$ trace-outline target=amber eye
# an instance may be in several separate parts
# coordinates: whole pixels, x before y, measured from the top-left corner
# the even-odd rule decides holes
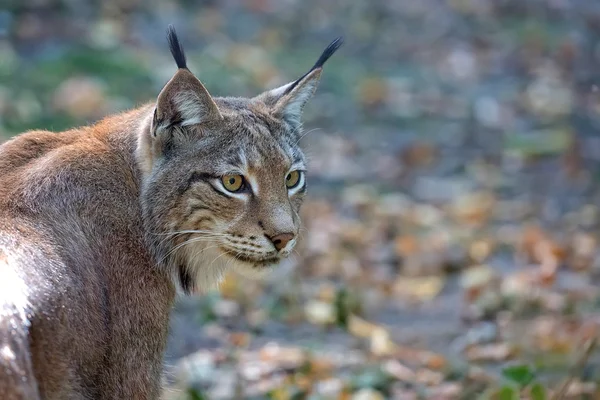
[[[286,183],[286,187],[289,189],[296,187],[299,183],[300,182],[301,172],[297,170],[293,171],[291,171],[286,177],[285,181]]]
[[[231,192],[236,192],[243,188],[244,179],[242,175],[226,175],[221,178],[222,183],[226,190],[230,191]]]

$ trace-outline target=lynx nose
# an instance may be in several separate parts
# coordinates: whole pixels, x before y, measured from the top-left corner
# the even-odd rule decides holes
[[[294,234],[290,233],[283,233],[270,237],[268,237],[269,239],[273,244],[277,250],[277,251],[281,251],[294,237]]]

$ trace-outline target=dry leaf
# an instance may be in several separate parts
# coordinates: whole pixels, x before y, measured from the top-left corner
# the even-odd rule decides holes
[[[384,400],[385,398],[380,392],[373,389],[367,388],[363,388],[365,389],[361,389],[354,394],[351,398],[351,400]]]
[[[238,347],[247,347],[251,340],[251,335],[245,332],[234,332],[229,335],[229,341],[233,346]]]
[[[297,367],[303,364],[306,358],[303,350],[299,348],[287,347],[283,347],[275,343],[269,343],[262,348],[259,352],[259,358],[263,361],[276,363],[278,365],[289,367]]]
[[[464,289],[467,300],[472,301],[476,300],[485,289],[490,286],[495,279],[496,275],[492,268],[487,265],[481,265],[469,268],[462,273],[461,278],[461,285]]]
[[[400,381],[411,382],[415,381],[415,372],[406,366],[402,364],[396,360],[386,360],[382,365],[382,370],[389,374]]]
[[[397,296],[422,301],[428,301],[433,299],[441,293],[445,285],[445,277],[438,275],[433,276],[421,277],[399,277],[396,281],[393,287],[393,291]]]
[[[452,205],[450,211],[458,221],[467,224],[481,225],[487,221],[493,212],[495,203],[495,198],[493,194],[488,192],[476,192],[462,195],[457,198]]]
[[[314,324],[323,325],[332,324],[336,322],[336,313],[335,306],[331,303],[323,301],[315,300],[310,300],[305,306],[305,315],[308,321]]]
[[[515,350],[509,345],[505,343],[495,343],[497,344],[480,345],[472,346],[467,349],[466,354],[467,358],[471,361],[503,361],[509,359],[515,355]]]
[[[442,383],[444,378],[444,374],[439,372],[434,371],[427,369],[422,368],[416,371],[416,381],[425,385],[430,386],[436,386]]]
[[[370,337],[370,348],[372,353],[377,356],[388,356],[394,354],[397,348],[396,344],[391,340],[390,336],[388,331],[381,327],[377,327],[372,333]]]
[[[360,338],[370,338],[374,331],[380,327],[355,315],[351,315],[348,320],[348,331],[353,335]]]
[[[400,157],[402,161],[406,166],[414,168],[425,167],[432,164],[435,160],[438,152],[436,147],[430,143],[421,142],[417,142],[408,146],[401,152]]]
[[[411,256],[417,254],[420,250],[420,245],[416,237],[411,235],[407,235],[405,236],[401,236],[396,238],[394,244],[395,251],[398,256],[405,257]]]
[[[487,240],[483,239],[484,240],[477,240],[470,245],[469,250],[469,254],[472,259],[477,263],[482,263],[488,258],[491,253],[492,249],[492,244],[491,240]]]

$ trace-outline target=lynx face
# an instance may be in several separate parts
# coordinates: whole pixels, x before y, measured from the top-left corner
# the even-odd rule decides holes
[[[301,136],[301,110],[316,88],[323,64],[342,43],[338,39],[328,47],[312,69],[298,80],[250,99],[236,98],[212,98],[202,84],[186,67],[185,57],[174,31],[169,32],[170,48],[180,69],[159,95],[152,119],[143,127],[138,144],[138,158],[144,177],[142,196],[147,238],[158,264],[170,272],[178,286],[186,293],[215,285],[229,267],[247,275],[254,276],[262,274],[292,252],[297,240],[300,227],[299,211],[306,189],[306,161],[298,143]]]

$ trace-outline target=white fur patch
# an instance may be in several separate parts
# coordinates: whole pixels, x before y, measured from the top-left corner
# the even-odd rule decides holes
[[[271,274],[274,269],[276,269],[277,265],[259,267],[255,268],[250,266],[247,264],[238,263],[231,268],[236,273],[244,277],[251,279],[263,279]]]
[[[278,98],[282,96],[286,91],[294,82],[290,82],[290,83],[284,85],[277,88],[273,89],[268,92],[268,95],[274,97],[274,98]]]
[[[289,88],[295,83],[295,81],[266,92],[260,96],[268,100],[269,105],[274,103],[274,107],[288,123],[294,127],[299,127],[301,124],[301,117],[303,108],[315,91],[319,80],[320,72],[320,68],[312,71],[306,76],[288,93]]]
[[[219,178],[216,183],[216,188],[228,196],[243,200],[248,200],[249,196],[248,197],[248,193],[244,192],[238,193],[232,192],[226,189],[223,184],[221,180]],[[238,174],[243,176],[243,174]]]
[[[246,262],[236,260],[230,253],[223,252],[219,247],[219,239],[212,240],[202,240],[188,245],[181,249],[180,259],[185,262],[188,270],[192,275],[197,292],[202,293],[212,290],[217,289],[227,272],[232,271],[251,279],[260,279],[270,274],[275,266],[255,267]],[[183,294],[181,290],[178,275],[178,271],[174,270],[174,274],[173,279],[180,295]],[[294,243],[290,243],[286,248],[293,248]],[[241,253],[244,248],[239,248]]]
[[[259,187],[258,182],[255,176],[248,174],[247,178],[248,182],[248,183],[251,187],[252,192],[257,196],[259,195]]]
[[[6,345],[0,349],[0,359],[2,359],[7,362],[13,361],[17,358],[16,357],[15,353],[12,351],[8,345]]]
[[[185,262],[190,273],[192,274],[196,289],[201,292],[209,291],[217,288],[223,279],[228,267],[229,260],[217,246],[217,242],[212,240],[199,242],[185,246],[182,250],[182,257]],[[179,287],[178,277],[176,279],[177,287]]]
[[[318,80],[314,79],[302,84],[302,83],[292,91],[290,99],[284,107],[283,112],[289,121],[295,121],[295,125],[299,126],[303,107],[314,93]]]
[[[207,114],[208,110],[198,95],[198,94],[192,91],[185,91],[180,93],[175,97],[174,101],[182,119],[181,126],[186,126],[198,124],[202,122]]]
[[[0,317],[6,316],[2,312],[12,312],[16,311],[22,321],[27,321],[27,317],[24,311],[29,307],[28,292],[28,287],[14,269],[10,265],[10,257],[0,252]]]

